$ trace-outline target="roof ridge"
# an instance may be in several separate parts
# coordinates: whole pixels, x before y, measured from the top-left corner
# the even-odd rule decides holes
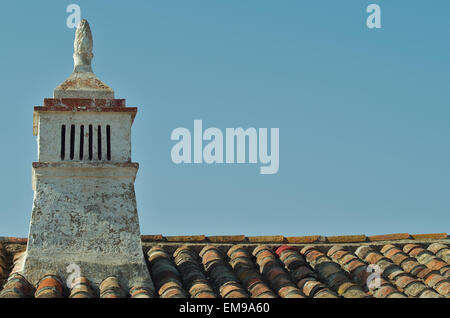
[[[195,243],[234,243],[253,244],[257,243],[282,244],[308,244],[317,243],[321,244],[358,243],[362,243],[410,240],[411,241],[450,239],[449,235],[445,233],[409,234],[410,233],[396,233],[392,234],[388,234],[367,236],[363,234],[355,235],[349,235],[327,236],[320,235],[300,236],[266,235],[257,236],[235,235],[215,235],[211,236],[203,235],[195,235],[163,236],[162,234],[150,235],[141,235],[142,242]],[[0,242],[8,243],[27,244],[27,238],[11,237],[0,236]]]

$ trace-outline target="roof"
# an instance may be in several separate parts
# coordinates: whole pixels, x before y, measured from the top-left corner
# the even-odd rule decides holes
[[[375,236],[356,235],[352,236],[307,236],[299,237],[267,236],[247,237],[243,235],[225,236],[180,236],[142,235],[142,245],[154,286],[134,286],[129,290],[123,290],[115,277],[106,278],[99,286],[92,286],[87,279],[82,277],[73,281],[70,289],[58,278],[50,273],[44,276],[36,286],[32,286],[18,274],[26,247],[26,239],[4,237],[0,239],[0,297],[72,297],[76,298],[93,297],[115,298],[119,297],[160,298],[248,298],[339,298],[403,298],[407,297],[428,298],[450,297],[450,237],[445,233],[412,235],[406,233]]]

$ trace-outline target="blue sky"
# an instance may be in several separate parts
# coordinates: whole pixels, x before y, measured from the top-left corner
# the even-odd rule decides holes
[[[74,30],[66,27],[66,7],[73,2],[81,6],[81,16],[89,21],[94,39],[93,69],[97,76],[114,89],[117,98],[127,98],[127,106],[138,106],[138,113],[132,130],[133,160],[140,163],[136,191],[142,233],[172,235],[202,234],[211,235],[241,234],[252,235],[324,235],[449,232],[450,216],[450,79],[449,2],[445,0],[426,1],[332,0],[302,1],[229,0],[155,1],[2,1],[0,5],[0,90],[1,94],[0,143],[2,148],[0,194],[1,207],[0,236],[27,236],[32,205],[31,163],[37,159],[36,139],[32,135],[33,106],[42,105],[43,98],[52,97],[53,89],[71,74]],[[177,165],[172,162],[170,152],[174,142],[170,140],[171,131],[179,126],[193,130],[194,119],[202,119],[204,127],[280,128],[280,169],[276,175],[259,175],[259,164],[223,165]],[[382,11],[382,29],[371,30],[366,27],[366,7],[371,3],[379,4]]]

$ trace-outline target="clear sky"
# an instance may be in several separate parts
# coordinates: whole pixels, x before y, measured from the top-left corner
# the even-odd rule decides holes
[[[74,31],[66,26],[66,7],[73,2],[81,6],[81,16],[89,21],[94,37],[94,73],[115,90],[116,98],[127,98],[127,106],[138,106],[138,113],[132,131],[132,158],[141,165],[135,184],[142,234],[186,235],[193,234],[220,235],[235,234],[258,235],[324,235],[450,232],[450,4],[448,0],[420,1],[343,0],[285,1],[248,0],[134,1],[56,1],[0,1],[0,91],[1,95],[0,138],[1,152],[0,163],[0,236],[27,236],[32,206],[31,163],[37,160],[36,138],[32,136],[33,106],[42,105],[43,98],[52,97],[53,89],[71,74]],[[233,128],[280,128],[280,169],[275,175],[259,175],[260,164],[177,165],[172,162],[170,133],[177,127],[193,128],[194,119],[202,119],[204,127]],[[366,8],[372,2],[381,6],[382,29],[368,29]]]

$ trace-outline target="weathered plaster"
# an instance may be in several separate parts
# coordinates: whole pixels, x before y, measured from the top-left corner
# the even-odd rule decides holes
[[[99,161],[97,155],[97,129],[100,125],[102,132],[101,134],[102,156],[106,158],[107,144],[106,126],[110,124],[111,130],[111,162],[127,162],[131,160],[131,113],[93,112],[42,112],[39,114],[38,133],[38,160],[42,162],[61,161],[61,126],[65,125],[66,129],[65,144],[66,154],[65,161],[79,161],[80,129],[81,125],[84,125],[84,150],[83,161]],[[75,125],[75,155],[73,160],[69,160],[70,138],[70,129],[71,125]],[[94,155],[92,160],[88,160],[88,149],[89,145],[88,140],[89,125],[93,125],[93,149]]]
[[[98,284],[105,278],[112,275],[118,276],[123,286],[128,287],[135,282],[144,282],[151,284],[142,251],[134,188],[134,179],[138,167],[131,165],[121,167],[117,165],[72,163],[68,164],[35,164],[33,171],[33,181],[35,192],[25,265],[24,274],[32,283],[36,283],[42,275],[48,272],[55,272],[65,279],[70,275],[65,268],[72,263],[80,266],[82,275],[88,277],[93,283]]]
[[[107,85],[97,78],[95,74],[90,72],[84,73],[76,73],[74,72],[62,83],[54,89],[54,98],[84,98],[107,99],[114,99],[114,90]]]

